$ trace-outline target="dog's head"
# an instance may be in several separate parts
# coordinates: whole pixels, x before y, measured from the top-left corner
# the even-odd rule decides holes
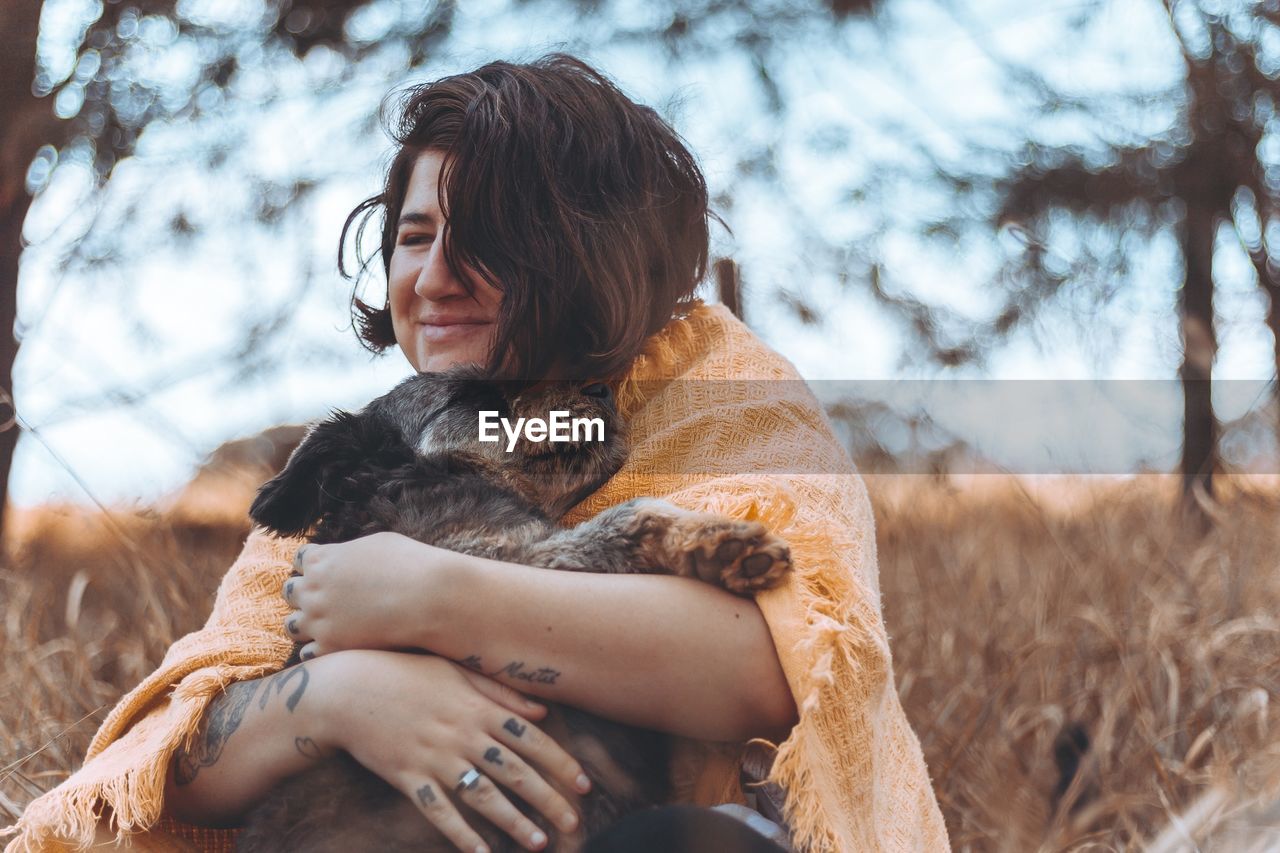
[[[333,506],[358,502],[369,496],[384,473],[412,463],[415,458],[462,452],[542,509],[550,518],[558,518],[610,478],[621,466],[627,454],[626,430],[607,384],[574,382],[518,383],[489,380],[470,367],[413,375],[357,413],[337,412],[314,427],[294,452],[282,472],[261,488],[249,512],[254,521],[278,532],[293,535],[310,528]]]
[[[557,381],[510,388],[505,423],[499,415],[496,441],[482,442],[485,456],[502,471],[509,483],[541,508],[551,519],[557,519],[602,485],[620,469],[628,454],[628,436],[625,422],[617,410],[612,390],[606,383]],[[474,448],[476,434],[467,435],[468,444]]]

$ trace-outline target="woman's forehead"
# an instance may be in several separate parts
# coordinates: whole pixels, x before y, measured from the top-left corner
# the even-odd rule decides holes
[[[424,216],[435,219],[440,216],[438,189],[439,178],[444,157],[443,153],[430,148],[419,155],[410,174],[400,221],[420,221]]]

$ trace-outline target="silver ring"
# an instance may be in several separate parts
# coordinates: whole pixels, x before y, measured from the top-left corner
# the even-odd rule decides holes
[[[464,790],[473,790],[477,786],[482,775],[476,768],[472,767],[461,775],[455,789],[458,793]]]

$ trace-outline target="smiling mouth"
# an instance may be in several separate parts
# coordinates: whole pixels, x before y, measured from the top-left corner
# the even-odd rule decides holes
[[[437,323],[430,323],[422,322],[417,324],[420,330],[420,334],[428,340],[447,340],[460,337],[466,337],[472,335],[479,329],[493,325],[491,321],[455,321]]]

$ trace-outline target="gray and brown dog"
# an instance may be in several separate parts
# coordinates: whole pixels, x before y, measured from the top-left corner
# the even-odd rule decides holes
[[[605,573],[663,573],[699,578],[743,594],[777,584],[790,568],[788,547],[758,524],[690,512],[658,499],[642,498],[616,506],[575,527],[559,528],[554,522],[618,471],[627,456],[626,430],[606,385],[573,383],[513,384],[486,380],[470,368],[411,377],[355,414],[339,412],[310,431],[280,474],[262,487],[249,513],[257,523],[283,534],[310,532],[313,543],[339,542],[387,530],[458,552],[551,569]],[[452,850],[452,844],[396,789],[343,753],[283,782],[248,817],[236,849],[250,853],[271,851]],[[513,795],[512,800],[549,835],[548,849],[568,853],[627,813],[668,800],[668,737],[553,704],[540,726],[588,769],[594,789],[573,803],[583,817],[579,830],[568,837]],[[495,411],[512,421],[519,417],[545,419],[556,410],[604,422],[603,440],[533,441],[523,434],[508,453],[507,442],[480,442],[477,422],[481,411]],[[504,833],[472,810],[463,813],[495,853],[522,849]]]

